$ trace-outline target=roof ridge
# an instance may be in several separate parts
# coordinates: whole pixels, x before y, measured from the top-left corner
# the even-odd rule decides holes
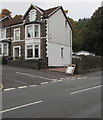
[[[43,11],[50,10],[56,8],[58,8],[62,6],[58,6],[56,7],[52,7],[45,10]]]

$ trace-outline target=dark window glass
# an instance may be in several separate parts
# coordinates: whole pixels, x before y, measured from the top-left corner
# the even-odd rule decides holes
[[[37,45],[35,45],[35,58],[38,58],[39,56],[39,46]]]
[[[27,58],[32,58],[33,56],[33,49],[32,45],[28,45],[27,48]]]

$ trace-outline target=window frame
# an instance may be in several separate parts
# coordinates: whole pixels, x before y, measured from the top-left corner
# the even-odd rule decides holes
[[[0,38],[1,40],[6,39],[6,28],[1,28],[0,29]],[[3,32],[1,31],[4,29],[4,36],[5,37],[1,38]]]
[[[21,56],[21,46],[13,46],[13,58],[15,61],[15,48],[19,48],[19,59]]]
[[[33,45],[32,44],[28,44],[26,47],[26,54],[27,52],[26,57],[29,59],[33,58]],[[31,49],[27,47],[31,45],[32,47],[31,46],[32,52],[32,57],[28,57],[28,49]]]
[[[39,59],[40,57],[40,44],[29,44],[25,45],[25,59]],[[28,58],[27,53],[27,46],[30,46],[28,45],[32,45],[33,55],[33,56]],[[38,45],[38,57],[35,57],[35,46]]]
[[[20,41],[20,28],[15,28],[17,29],[14,29],[14,42],[15,41]],[[19,30],[19,39],[17,40],[15,38],[16,38],[15,34],[16,32],[15,31],[16,31]]]
[[[30,25],[26,25],[25,28],[25,39],[29,39],[38,38],[40,38],[40,24],[28,24]],[[33,30],[33,37],[28,37],[27,34],[27,28],[28,26],[32,26]],[[38,36],[36,37],[35,36],[35,26],[38,26]]]
[[[9,46],[8,43],[0,43],[1,47],[1,52],[0,56],[7,56],[9,55],[9,50],[8,46]],[[4,55],[4,44],[6,44],[7,45],[6,54]]]

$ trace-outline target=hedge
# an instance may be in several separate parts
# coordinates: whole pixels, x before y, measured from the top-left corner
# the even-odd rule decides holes
[[[103,64],[103,57],[99,56],[81,56],[78,58],[73,58],[73,62],[71,63],[76,64],[76,66],[75,73],[79,73],[79,74],[88,72],[100,69],[102,69],[103,67],[102,62]]]

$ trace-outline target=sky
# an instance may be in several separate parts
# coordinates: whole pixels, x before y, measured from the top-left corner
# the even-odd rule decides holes
[[[77,21],[77,20],[81,18],[81,19],[86,18],[90,18],[95,11],[96,10],[101,6],[101,0],[51,0],[53,1],[47,0],[19,0],[17,1],[19,2],[14,2],[18,0],[1,0],[0,0],[1,2],[0,6],[1,10],[3,8],[9,9],[12,13],[12,16],[16,16],[14,15],[19,14],[24,15],[26,11],[31,4],[37,5],[39,7],[43,9],[46,9],[57,6],[62,6],[65,10],[69,10],[68,11],[67,17],[68,16],[73,19]]]

